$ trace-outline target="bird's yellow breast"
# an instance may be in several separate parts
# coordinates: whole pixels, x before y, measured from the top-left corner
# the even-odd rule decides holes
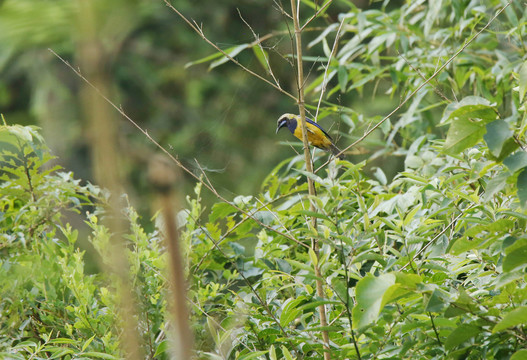
[[[326,150],[330,149],[331,141],[318,127],[311,124],[306,123],[308,131],[307,132],[308,140],[310,145]],[[302,140],[302,124],[300,120],[298,120],[296,130],[295,128],[294,136],[301,140]]]

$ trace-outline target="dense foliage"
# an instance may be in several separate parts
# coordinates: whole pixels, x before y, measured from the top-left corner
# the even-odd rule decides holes
[[[524,359],[527,352],[527,236],[527,157],[525,149],[527,73],[525,34],[527,16],[520,1],[445,1],[409,1],[396,8],[387,0],[374,9],[361,10],[352,4],[335,19],[323,11],[315,23],[304,61],[311,71],[306,88],[311,113],[316,114],[318,100],[322,93],[319,120],[331,115],[341,126],[339,145],[351,143],[374,126],[380,126],[353,149],[347,160],[325,162],[327,155],[314,152],[316,174],[306,172],[302,155],[282,160],[263,181],[259,193],[216,202],[209,210],[201,203],[204,188],[214,189],[214,178],[198,182],[178,216],[187,275],[197,358],[226,359],[292,359],[323,358],[322,330],[329,332],[331,359]],[[114,234],[103,224],[107,195],[93,185],[83,185],[70,174],[45,167],[50,156],[39,134],[30,127],[2,126],[0,134],[0,299],[0,351],[7,358],[121,358],[121,327],[116,315],[120,291],[111,275],[104,271],[86,272],[84,248],[93,248],[102,267],[113,259],[106,246]],[[152,358],[167,358],[170,345],[166,290],[166,258],[160,232],[145,233],[132,207],[126,207],[122,214],[129,228],[125,235],[135,297],[140,308],[138,319],[145,354]],[[236,47],[237,55],[252,48],[264,72],[273,67],[267,46],[250,45]],[[87,229],[77,229],[68,213],[86,214]],[[342,98],[364,96],[363,107],[345,107]],[[399,101],[403,103],[397,114],[382,122],[380,111],[394,109]],[[214,72],[224,67],[220,54],[196,62],[213,61]],[[315,180],[317,196],[308,197],[306,177]],[[329,325],[321,328],[318,307],[324,304]],[[316,280],[323,280],[324,298],[316,296]],[[310,246],[313,238],[319,241],[318,255]],[[506,9],[491,22],[492,16],[506,5]],[[339,36],[339,48],[332,46],[335,36]],[[304,22],[312,15],[305,7]]]

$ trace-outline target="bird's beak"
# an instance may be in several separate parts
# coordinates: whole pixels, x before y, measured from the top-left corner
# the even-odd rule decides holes
[[[280,129],[285,126],[286,126],[286,122],[287,121],[283,120],[279,122],[276,130],[276,135]]]

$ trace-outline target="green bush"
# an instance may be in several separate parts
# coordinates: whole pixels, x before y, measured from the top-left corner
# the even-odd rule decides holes
[[[329,79],[319,116],[335,115],[352,130],[342,134],[342,142],[351,142],[378,125],[357,151],[368,156],[350,161],[331,161],[315,173],[306,173],[302,156],[285,159],[264,179],[260,193],[217,202],[209,210],[202,205],[202,187],[210,188],[214,181],[198,182],[178,216],[189,291],[187,297],[191,309],[197,359],[290,359],[323,358],[322,330],[329,334],[331,359],[520,359],[525,357],[527,310],[526,272],[527,264],[527,157],[525,151],[527,69],[523,39],[527,16],[521,4],[512,2],[495,23],[488,22],[503,2],[442,1],[426,6],[420,0],[392,8],[387,0],[377,9],[363,11],[352,5],[338,17],[344,31],[339,49],[330,61],[330,37],[340,24],[332,23],[314,37],[309,47],[326,57],[309,57],[317,77],[306,86],[310,109],[315,109],[324,79]],[[85,270],[85,254],[77,245],[82,242],[95,248],[102,269],[114,260],[108,244],[115,235],[104,225],[107,194],[91,185],[83,185],[70,174],[45,167],[51,156],[33,128],[5,125],[0,132],[1,179],[0,348],[5,358],[119,358],[123,356],[118,304],[121,291],[114,275],[103,270],[92,274]],[[139,215],[128,205],[121,213],[127,224],[126,247],[144,352],[150,358],[168,358],[169,342],[166,332],[170,329],[166,298],[166,258],[160,232],[147,233],[138,223]],[[373,111],[391,102],[378,92],[405,99],[399,116],[383,120]],[[372,101],[355,110],[335,103],[340,97],[359,96],[371,91]],[[68,224],[67,212],[86,214],[87,232]],[[306,177],[315,180],[317,196],[308,196]],[[328,326],[320,327],[319,305],[326,309]],[[317,281],[322,281],[324,297],[316,296]],[[327,158],[316,152],[316,168]],[[319,242],[318,255],[311,247],[312,238]],[[487,24],[493,28],[475,37]]]
[[[0,326],[0,353],[3,358],[23,359],[32,358],[102,358],[107,359],[120,358],[119,338],[121,333],[118,318],[119,293],[111,276],[106,273],[87,274],[85,268],[85,252],[79,249],[78,242],[89,243],[98,251],[100,264],[111,263],[113,255],[107,251],[111,233],[102,223],[107,194],[91,184],[83,185],[71,173],[61,172],[59,167],[48,167],[51,155],[34,127],[0,126],[0,256],[0,311],[2,315]],[[154,355],[165,340],[164,331],[165,306],[164,299],[164,259],[158,234],[146,234],[138,223],[138,214],[128,206],[122,215],[129,225],[127,256],[131,266],[131,279],[134,283],[140,310],[139,329],[144,338],[145,353]],[[67,221],[68,213],[82,214],[90,229],[74,229]]]

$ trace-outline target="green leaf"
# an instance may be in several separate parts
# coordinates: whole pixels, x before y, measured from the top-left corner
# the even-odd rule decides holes
[[[88,339],[84,344],[81,349],[81,352],[84,352],[89,345],[93,340],[95,337],[95,335],[94,335]]]
[[[527,166],[527,152],[523,151],[519,151],[507,157],[503,162],[509,169],[511,173],[514,173],[519,170]]]
[[[451,123],[443,148],[446,153],[453,155],[457,154],[470,147],[478,143],[482,138],[486,131],[486,124],[496,119],[496,113],[493,106],[491,106],[489,101],[483,98],[475,97],[467,97],[456,103],[450,104],[445,111],[442,121]]]
[[[293,360],[293,358],[287,348],[283,345],[281,345],[281,347],[284,357],[288,360]]]
[[[527,263],[527,245],[520,247],[513,250],[506,255],[503,261],[503,269],[505,272],[509,272],[521,266],[525,266]]]
[[[451,332],[447,338],[445,342],[445,350],[449,351],[460,345],[466,341],[474,337],[480,333],[481,329],[476,326],[468,324],[462,324]]]
[[[265,70],[265,71],[269,73],[270,71],[268,61],[269,57],[267,52],[260,46],[256,45],[252,47],[252,48],[255,55],[261,65]]]
[[[314,266],[317,266],[318,264],[318,257],[314,250],[311,248],[309,248],[308,253],[311,261]]]
[[[164,340],[158,345],[155,352],[154,357],[156,357],[166,352],[169,347],[169,342],[166,340]]]
[[[215,52],[217,53],[212,54],[201,59],[186,63],[184,66],[185,69],[192,66],[203,63],[208,62],[214,60],[223,56],[224,55],[220,52]]]
[[[527,349],[523,349],[516,352],[511,356],[509,360],[527,360]]]
[[[248,360],[253,359],[259,357],[268,353],[268,351],[251,351],[249,354],[241,356],[237,359],[242,360]]]
[[[501,120],[496,120],[486,125],[486,134],[484,135],[484,139],[491,153],[494,157],[498,159],[502,159],[509,154],[519,146],[516,143],[513,138],[513,132],[509,129],[509,125],[505,121]]]
[[[370,274],[368,274],[357,283],[356,290],[356,295],[357,305],[352,309],[353,328],[358,329],[373,323],[377,319],[384,304],[383,301],[383,297],[388,289],[395,284],[396,275],[390,274],[384,274],[377,277]]]
[[[242,44],[237,46],[228,49],[224,51],[229,57],[223,55],[220,59],[215,61],[210,64],[209,69],[210,70],[223,64],[231,60],[229,59],[234,57],[244,50],[248,48],[248,44]]]
[[[331,221],[332,219],[328,216],[324,214],[322,214],[318,212],[307,210],[300,210],[296,212],[293,213],[299,213],[297,214],[305,215],[310,217],[314,217],[322,219]]]
[[[213,205],[211,212],[209,216],[209,220],[210,222],[214,222],[219,218],[223,219],[224,218],[228,215],[237,211],[237,209],[230,204],[224,202],[220,202]]]
[[[309,265],[305,263],[295,260],[289,259],[285,259],[295,270],[300,269],[307,271],[310,273],[312,273],[314,272],[313,268]]]
[[[443,148],[446,153],[453,155],[459,154],[464,150],[475,145],[479,142],[486,131],[484,122],[475,122],[469,119],[462,118],[460,119],[456,118],[452,123],[447,133],[447,136]]]
[[[269,357],[270,355],[271,360],[277,360],[276,350],[273,344],[272,346],[271,344],[269,352]]]
[[[506,186],[508,178],[512,175],[506,172],[502,172],[495,177],[491,179],[488,181],[487,186],[483,195],[482,198],[485,202],[490,200]]]
[[[288,326],[290,322],[297,318],[301,311],[296,307],[306,299],[302,296],[296,299],[290,298],[286,300],[282,307],[282,313],[281,311],[279,322],[282,327]]]
[[[527,209],[527,170],[525,169],[518,175],[517,182],[517,191],[518,197],[520,201],[520,205],[523,209]]]
[[[338,81],[340,88],[341,92],[345,92],[348,81],[348,72],[346,67],[342,65],[339,65],[338,70],[338,74],[337,72],[338,77]]]
[[[527,324],[527,306],[523,306],[515,309],[506,314],[500,322],[494,326],[492,332],[495,333],[511,327]]]
[[[349,296],[349,291],[348,287],[346,283],[343,279],[340,279],[335,277],[331,280],[331,284],[333,288],[337,294],[340,300],[344,303],[348,302],[347,305],[348,307],[352,308],[353,304],[351,296]]]
[[[520,102],[522,102],[526,92],[527,92],[527,61],[525,62],[524,62],[520,68],[519,73],[519,96]]]
[[[425,311],[428,312],[441,312],[444,308],[448,306],[450,302],[448,296],[444,294],[441,290],[435,289],[432,293],[427,302],[426,301]]]
[[[467,96],[458,102],[454,102],[449,104],[446,108],[444,112],[443,116],[441,120],[441,124],[446,124],[451,120],[455,118],[463,118],[478,117],[478,111],[482,111],[484,117],[490,117],[491,113],[495,113],[491,104],[487,99],[477,96]],[[475,116],[471,116],[471,111],[475,112]]]
[[[494,241],[493,237],[485,236],[480,236],[480,234],[489,233],[504,232],[508,231],[515,226],[513,221],[509,219],[500,219],[490,223],[473,226],[467,230],[462,238],[453,243],[449,251],[454,255],[458,255],[469,250],[482,248],[490,241]]]
[[[85,352],[87,353],[82,353],[83,356],[90,357],[105,359],[111,360],[115,360],[119,359],[119,358],[113,355],[104,353],[96,352]]]

